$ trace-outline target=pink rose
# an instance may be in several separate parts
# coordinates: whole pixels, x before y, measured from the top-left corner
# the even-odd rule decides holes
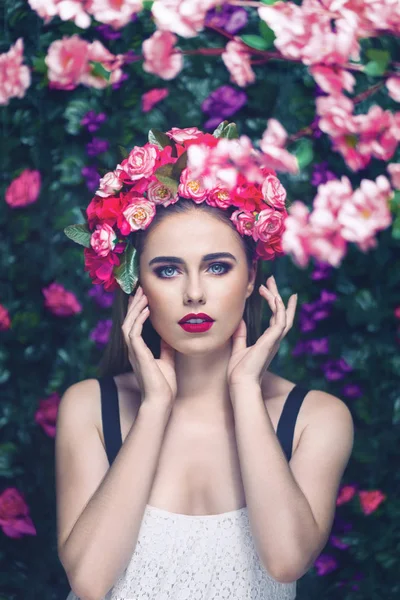
[[[135,200],[129,203],[127,207],[123,210],[123,216],[129,229],[125,226],[120,228],[123,235],[128,235],[131,231],[136,231],[140,229],[144,230],[149,226],[154,217],[156,212],[156,208],[154,204],[145,198],[136,198]]]
[[[169,90],[166,88],[154,88],[143,94],[141,100],[142,112],[148,112],[159,102],[169,95]]]
[[[296,157],[290,154],[284,147],[286,144],[288,136],[286,131],[282,125],[275,119],[269,119],[267,123],[267,127],[263,133],[263,136],[259,143],[261,149],[263,154],[263,161],[265,166],[274,170],[286,171],[295,174],[299,171],[298,163]]]
[[[36,11],[39,16],[43,19],[46,24],[56,15],[60,17],[62,21],[71,20],[79,27],[83,29],[88,28],[91,22],[90,16],[85,11],[85,7],[81,0],[27,0],[32,9]]]
[[[183,129],[176,127],[174,127],[165,133],[175,141],[181,144],[185,141],[195,139],[204,135],[202,131],[201,131],[196,127],[185,128]]]
[[[5,331],[11,328],[11,320],[9,316],[8,310],[2,305],[0,303],[0,331]]]
[[[15,97],[19,98],[23,98],[31,82],[31,73],[29,67],[22,64],[24,46],[23,39],[19,38],[13,46],[11,46],[8,52],[0,54],[0,105],[7,105],[10,99]]]
[[[88,63],[87,67],[80,77],[80,83],[98,89],[102,89],[108,86],[119,82],[123,76],[123,72],[120,67],[124,64],[124,55],[114,55],[106,49],[100,41],[96,40],[88,45],[87,56]],[[90,63],[92,62],[99,63],[111,74],[108,80],[102,76],[93,74],[93,67]]]
[[[73,293],[68,291],[60,284],[56,283],[52,283],[47,288],[43,288],[42,292],[45,298],[45,307],[52,313],[57,316],[69,316],[80,313],[82,310],[82,306]]]
[[[121,189],[123,185],[123,181],[119,177],[120,170],[122,169],[121,165],[117,165],[115,170],[107,173],[100,179],[99,184],[99,188],[96,192],[96,195],[103,197],[108,197]]]
[[[185,168],[182,172],[180,178],[180,183],[178,189],[178,193],[181,197],[188,198],[192,199],[198,204],[204,201],[208,193],[207,189],[203,185],[201,180],[194,178],[188,168]]]
[[[397,102],[400,102],[400,77],[398,77],[394,76],[387,79],[385,83],[390,97]]]
[[[354,76],[348,71],[340,67],[319,65],[314,65],[308,69],[320,88],[328,94],[333,95],[341,94],[342,90],[344,89],[349,92],[353,92],[355,81]]]
[[[277,209],[281,209],[285,208],[286,190],[282,185],[278,178],[273,175],[268,175],[265,180],[262,186],[262,192],[264,199],[264,201],[272,207]]]
[[[11,538],[19,539],[24,535],[36,535],[36,529],[29,515],[29,508],[24,499],[23,495],[15,487],[9,487],[4,490],[0,496],[0,525],[5,535]]]
[[[106,257],[114,249],[117,239],[116,233],[111,226],[106,223],[102,224],[103,225],[97,224],[94,232],[92,233],[90,241],[91,246],[97,254],[101,257]]]
[[[240,87],[244,87],[255,81],[255,74],[251,67],[250,58],[251,56],[243,42],[238,38],[235,39],[227,43],[225,51],[222,55],[222,59],[231,76],[231,81],[235,83]]]
[[[148,144],[142,147],[136,145],[130,152],[128,158],[122,161],[121,165],[124,170],[129,176],[132,181],[135,181],[144,178],[148,178],[152,176],[154,171],[158,155],[156,145]]]
[[[48,398],[40,400],[38,409],[35,414],[35,422],[41,426],[47,435],[54,438],[56,434],[56,422],[59,404],[61,399],[58,393],[54,391]]]
[[[18,177],[13,180],[6,190],[5,195],[5,200],[10,207],[15,208],[27,206],[37,201],[41,187],[41,179],[40,172],[36,170],[25,169]]]
[[[232,201],[230,193],[227,189],[221,186],[217,186],[210,191],[206,200],[207,204],[211,206],[217,207],[223,209],[225,209],[232,205]]]
[[[260,240],[267,243],[270,239],[279,235],[283,232],[284,227],[285,215],[283,212],[277,211],[271,208],[267,208],[260,211],[258,219],[255,223],[253,237],[256,241]]]
[[[234,223],[240,235],[253,235],[255,220],[255,215],[249,212],[240,210],[235,210],[232,214],[230,218]]]
[[[391,177],[392,186],[396,189],[400,189],[400,163],[392,163],[387,165],[387,170]]]
[[[148,199],[156,205],[162,205],[166,207],[177,202],[179,200],[179,196],[173,193],[171,189],[170,189],[162,183],[157,180],[152,182],[151,182],[147,190],[147,195]]]
[[[71,90],[75,88],[80,82],[82,77],[88,68],[88,55],[89,43],[75,34],[71,37],[65,36],[60,40],[54,41],[49,47],[45,62],[48,68],[48,75],[50,87],[58,89]]]
[[[195,37],[204,27],[205,16],[208,10],[220,4],[220,0],[156,0],[153,4],[152,9],[152,13],[157,29],[165,31],[171,31],[183,37],[188,38]]]
[[[183,57],[179,49],[174,48],[177,38],[174,34],[167,31],[156,31],[152,36],[143,42],[142,47],[144,57],[143,70],[147,72],[152,73],[166,80],[170,80],[176,77],[183,67]]]

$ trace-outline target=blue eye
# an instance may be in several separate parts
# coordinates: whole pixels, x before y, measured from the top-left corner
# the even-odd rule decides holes
[[[167,278],[172,278],[174,271],[178,268],[172,265],[165,266],[155,269],[155,272],[158,277],[166,279]],[[217,263],[213,263],[209,266],[209,270],[210,269],[216,266],[220,268],[218,271],[213,270],[212,274],[219,276],[223,275],[231,270],[232,267],[230,263],[224,262],[219,262]],[[222,271],[220,270],[222,266]]]

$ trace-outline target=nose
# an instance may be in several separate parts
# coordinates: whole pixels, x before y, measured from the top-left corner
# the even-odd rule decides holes
[[[192,305],[195,304],[205,304],[205,295],[204,290],[200,283],[198,279],[196,280],[192,279],[188,279],[184,292],[184,303]]]

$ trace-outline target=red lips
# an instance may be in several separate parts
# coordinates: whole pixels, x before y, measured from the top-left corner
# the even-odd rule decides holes
[[[191,319],[195,318],[196,319],[203,319],[207,321],[215,321],[210,316],[204,313],[199,313],[197,314],[192,313],[185,315],[179,322],[179,324],[184,323]]]

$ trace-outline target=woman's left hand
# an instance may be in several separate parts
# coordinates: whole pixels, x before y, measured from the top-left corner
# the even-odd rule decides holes
[[[281,341],[293,325],[297,301],[297,294],[292,295],[289,299],[287,309],[285,306],[277,288],[275,280],[272,276],[267,279],[267,287],[260,285],[259,292],[267,301],[273,313],[270,320],[270,325],[253,346],[247,347],[246,342],[247,329],[243,318],[232,337],[232,348],[231,357],[228,364],[227,375],[229,387],[254,382],[260,385],[262,377],[278,350]]]

